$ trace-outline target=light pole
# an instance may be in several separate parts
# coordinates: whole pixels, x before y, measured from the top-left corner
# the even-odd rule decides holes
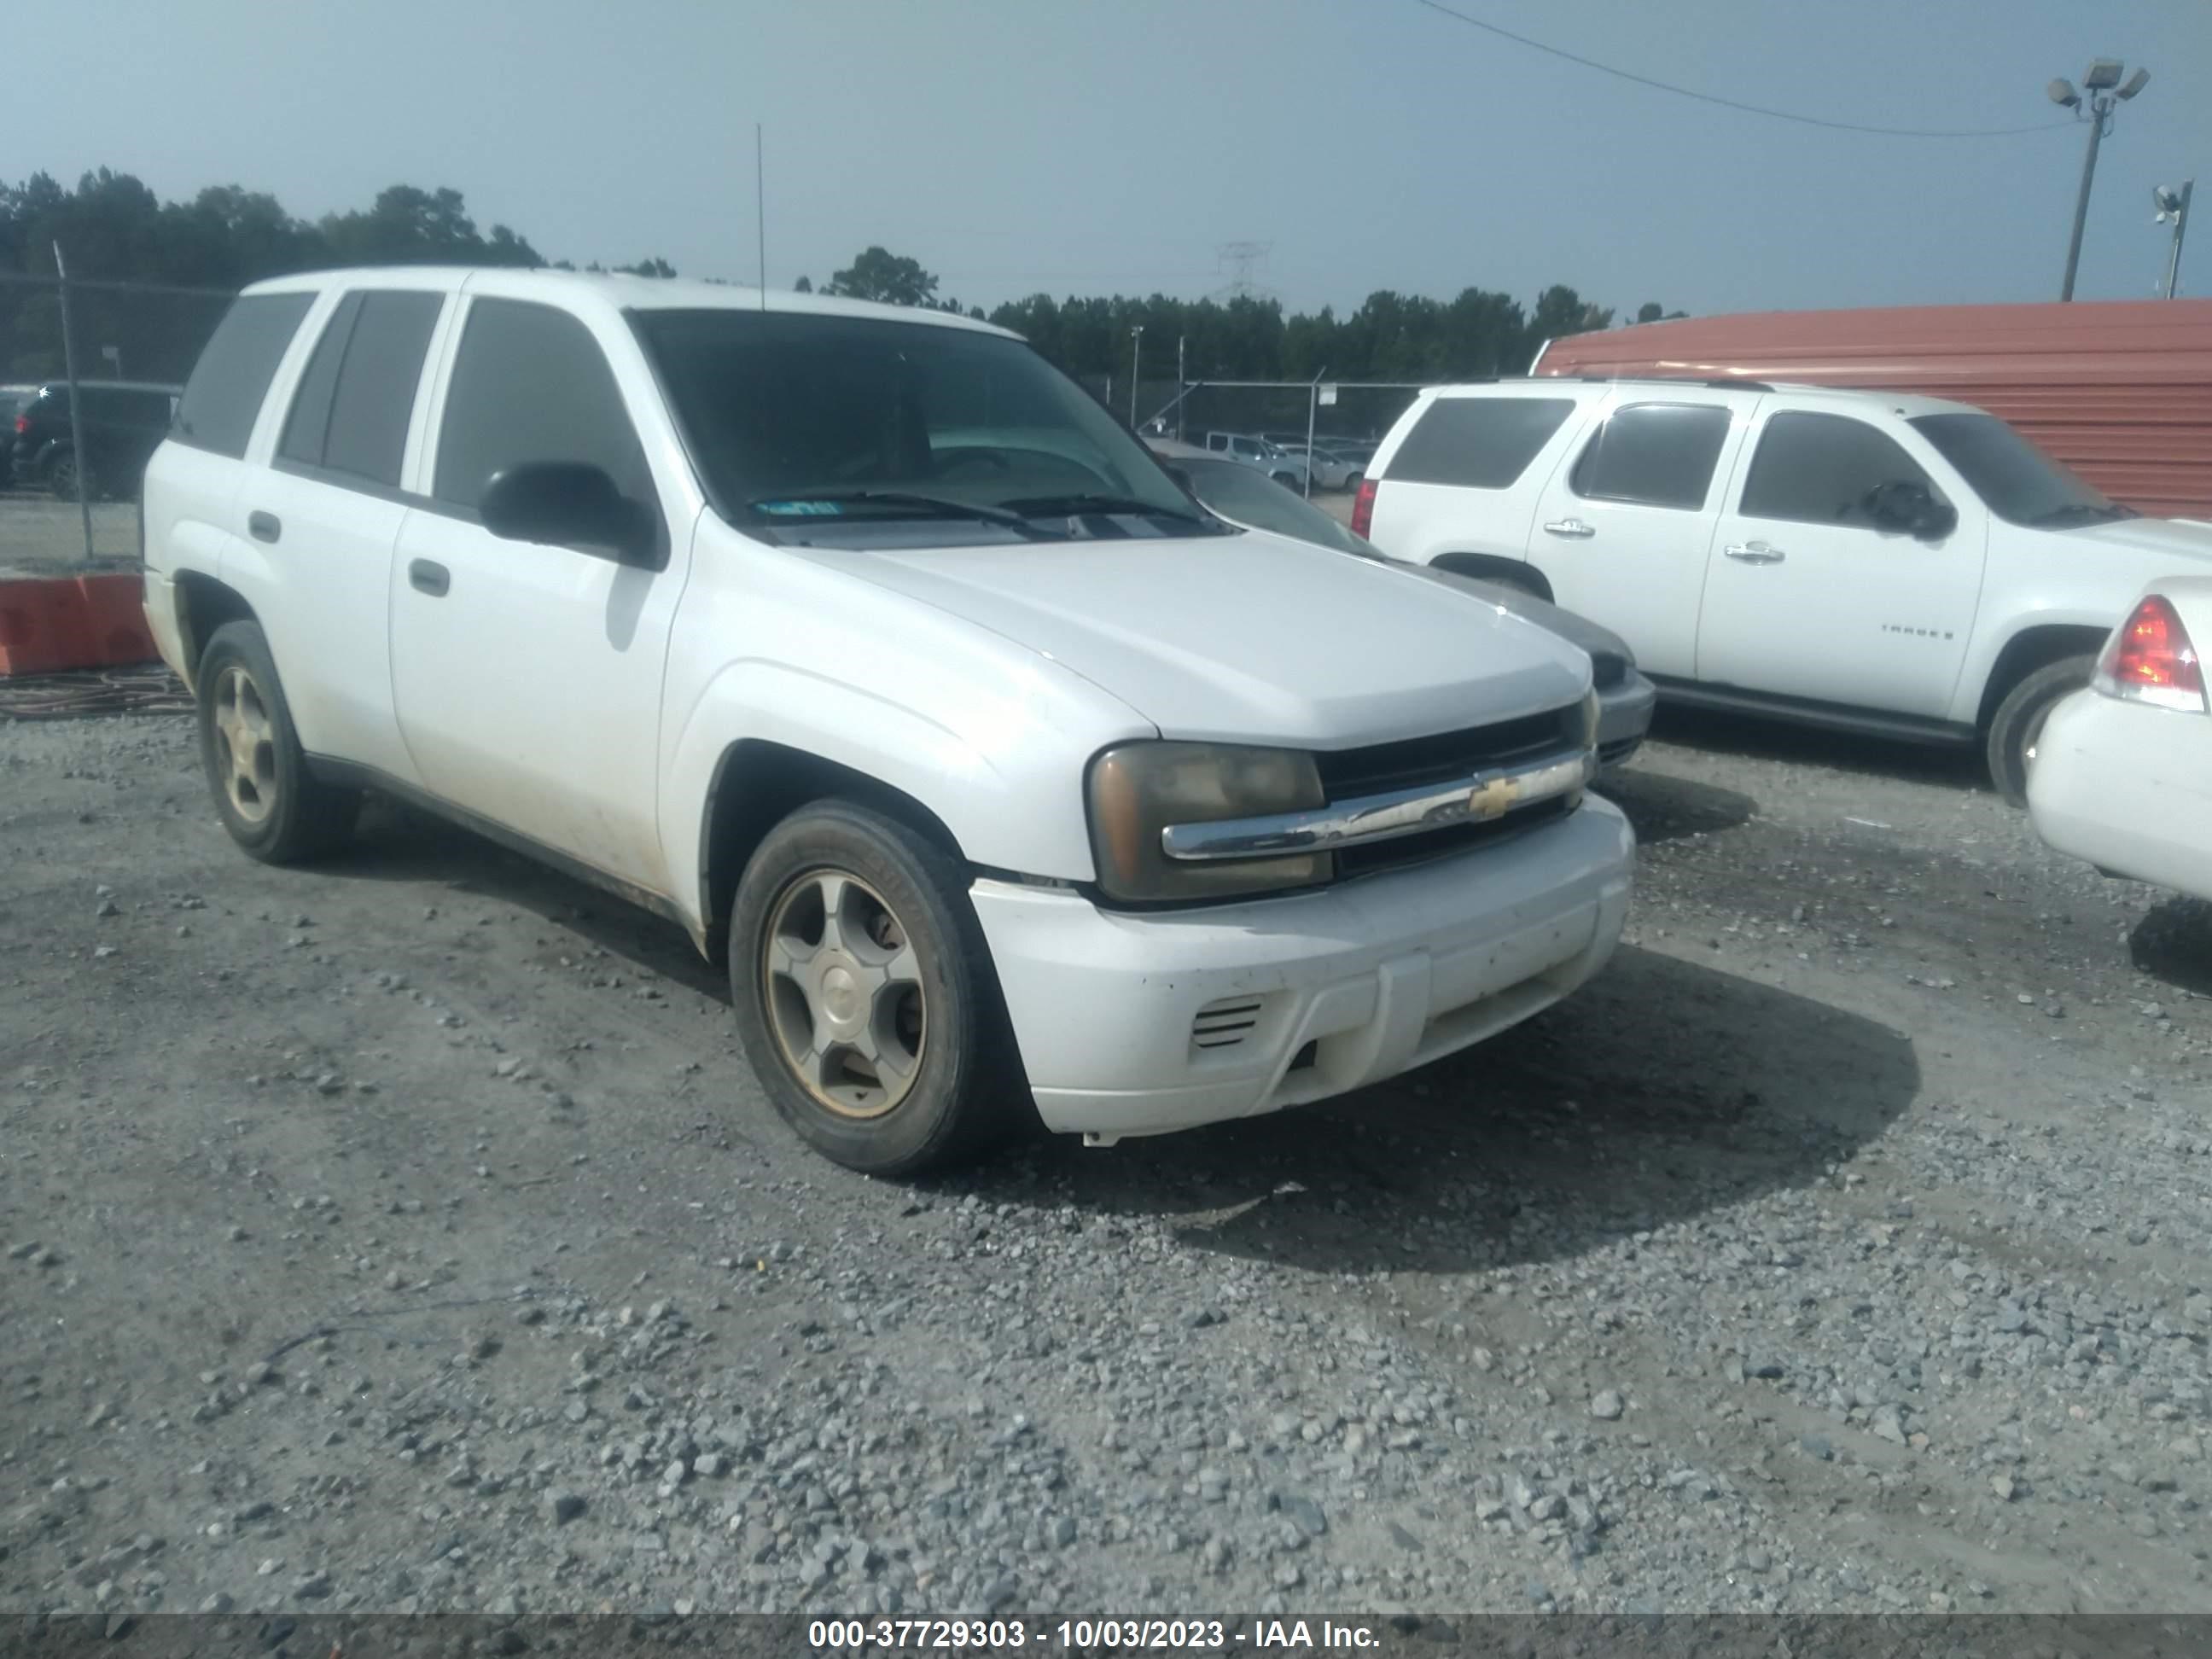
[[[1131,381],[1129,423],[1132,430],[1135,428],[1137,418],[1140,363],[1141,337],[1145,325],[1138,325],[1132,327],[1133,353],[1133,364]]]
[[[2094,175],[2102,137],[2108,129],[2118,102],[2134,99],[2150,79],[2148,71],[2140,67],[2122,84],[2124,65],[2119,59],[2094,59],[2084,77],[2082,89],[2078,94],[2071,82],[2061,77],[2050,82],[2046,90],[2051,100],[2089,121],[2090,132],[2074,219],[2060,300],[2068,302],[2072,299]]]
[[[1177,423],[1176,436],[1178,441],[1182,441],[1184,433],[1182,407],[1187,385],[1185,361],[1186,336],[1179,334],[1177,344],[1177,376],[1178,396],[1176,402]]]
[[[2177,297],[2179,271],[2194,180],[2185,180],[2178,191],[2161,186],[2154,188],[2153,194],[2156,223],[2171,222],[2174,228],[2161,298]]]

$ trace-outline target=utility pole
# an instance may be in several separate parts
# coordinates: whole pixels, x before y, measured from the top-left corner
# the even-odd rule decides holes
[[[1133,342],[1133,364],[1129,404],[1129,423],[1132,430],[1136,429],[1139,390],[1140,382],[1141,339],[1145,326],[1140,324],[1133,326],[1131,331]]]
[[[2124,64],[2118,59],[2099,59],[2092,62],[2080,93],[2064,78],[2053,80],[2045,89],[2051,100],[2088,121],[2090,131],[2075,208],[2060,299],[2065,302],[2072,300],[2096,164],[2103,136],[2109,130],[2117,104],[2136,97],[2150,78],[2148,70],[2140,67],[2122,84]]]
[[[2161,186],[2154,190],[2154,203],[2157,210],[2154,223],[2172,222],[2173,232],[2161,297],[2171,299],[2178,296],[2178,279],[2189,208],[2193,191],[2193,180],[2186,181],[2176,191]]]
[[[94,560],[94,540],[89,513],[91,470],[83,440],[82,396],[76,373],[68,282],[62,246],[58,240],[52,244],[57,269],[59,317],[63,335],[65,374],[70,384],[72,459],[80,507],[84,552],[88,565]]]
[[[1176,405],[1177,423],[1176,428],[1176,438],[1179,442],[1184,440],[1183,402],[1188,383],[1185,370],[1185,349],[1187,337],[1179,334],[1177,346],[1177,376],[1178,395]]]

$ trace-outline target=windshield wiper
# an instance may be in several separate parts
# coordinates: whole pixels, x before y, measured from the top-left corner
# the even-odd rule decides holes
[[[1209,520],[1199,513],[1163,506],[1134,497],[1101,494],[1073,494],[1015,500],[1006,502],[1004,507],[1025,520],[1036,517],[1096,514],[1126,514],[1161,518],[1202,525]]]
[[[885,516],[911,515],[942,519],[961,519],[1001,525],[1031,540],[1064,540],[1067,538],[1033,525],[1024,513],[931,495],[867,489],[804,492],[757,498],[747,504],[778,526],[793,526],[825,519],[842,521],[847,516],[841,513],[817,513],[808,510],[815,507],[878,506],[895,510]]]
[[[2034,527],[2054,526],[2066,522],[2084,523],[2109,521],[2140,516],[2136,510],[2117,503],[2097,505],[2087,503],[2073,503],[2052,508],[2027,520]]]

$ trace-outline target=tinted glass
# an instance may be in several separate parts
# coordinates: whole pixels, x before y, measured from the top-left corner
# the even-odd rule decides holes
[[[234,301],[200,357],[185,387],[175,420],[174,435],[185,443],[235,458],[242,456],[261,404],[282,357],[315,296],[305,292],[251,295]]]
[[[1957,470],[1994,513],[2011,524],[2057,528],[2132,515],[2130,509],[2114,505],[2096,489],[2044,453],[2008,423],[1990,415],[1959,413],[1923,416],[1911,422]]]
[[[743,520],[882,543],[884,522],[896,520],[901,543],[972,544],[986,531],[963,507],[1015,513],[1066,529],[1073,497],[1114,498],[1113,535],[1193,534],[1190,502],[1139,442],[1083,390],[1018,340],[980,330],[841,315],[717,309],[637,312],[633,323],[659,371],[690,450],[719,506]],[[855,499],[864,492],[931,497],[929,504]],[[1150,510],[1176,520],[1172,526],[1143,517]],[[917,514],[936,521],[918,530]]]
[[[357,292],[346,295],[333,313],[300,380],[278,447],[280,457],[317,467],[322,463],[337,375],[363,297]]]
[[[1939,494],[1922,468],[1889,436],[1856,419],[1817,413],[1787,411],[1770,416],[1762,434],[1742,494],[1741,510],[1745,516],[1872,528],[1865,499],[1877,486],[1892,482],[1915,483]]]
[[[1701,507],[1731,416],[1723,405],[1630,404],[1615,410],[1587,445],[1575,465],[1570,481],[1575,494],[1586,498],[1691,509]]]
[[[392,487],[399,483],[402,458],[424,357],[443,301],[442,294],[392,290],[365,295],[337,380],[322,464],[331,469]]]
[[[556,308],[524,301],[480,298],[471,306],[446,403],[435,471],[434,494],[442,500],[473,509],[492,475],[522,463],[561,461],[592,464],[608,471],[624,495],[645,502],[655,499],[650,473],[611,370],[591,332],[576,319]]]
[[[1373,554],[1373,550],[1329,514],[1254,468],[1221,460],[1189,459],[1170,463],[1185,471],[1199,500],[1224,518],[1246,526],[1348,552]]]
[[[1434,399],[1400,447],[1386,471],[1389,480],[1503,489],[1515,483],[1574,409],[1574,400],[1563,398],[1460,397]]]

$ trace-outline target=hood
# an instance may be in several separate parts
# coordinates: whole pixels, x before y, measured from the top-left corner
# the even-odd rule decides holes
[[[2212,560],[2212,523],[2142,517],[2051,532],[2075,541],[2085,541],[2134,552],[2190,560]]]
[[[1329,749],[1383,742],[1510,719],[1574,702],[1590,685],[1589,659],[1566,642],[1482,599],[1338,552],[1257,532],[1232,536],[883,550],[791,549],[795,555],[950,612],[1057,661],[1127,704],[1171,738]]]

